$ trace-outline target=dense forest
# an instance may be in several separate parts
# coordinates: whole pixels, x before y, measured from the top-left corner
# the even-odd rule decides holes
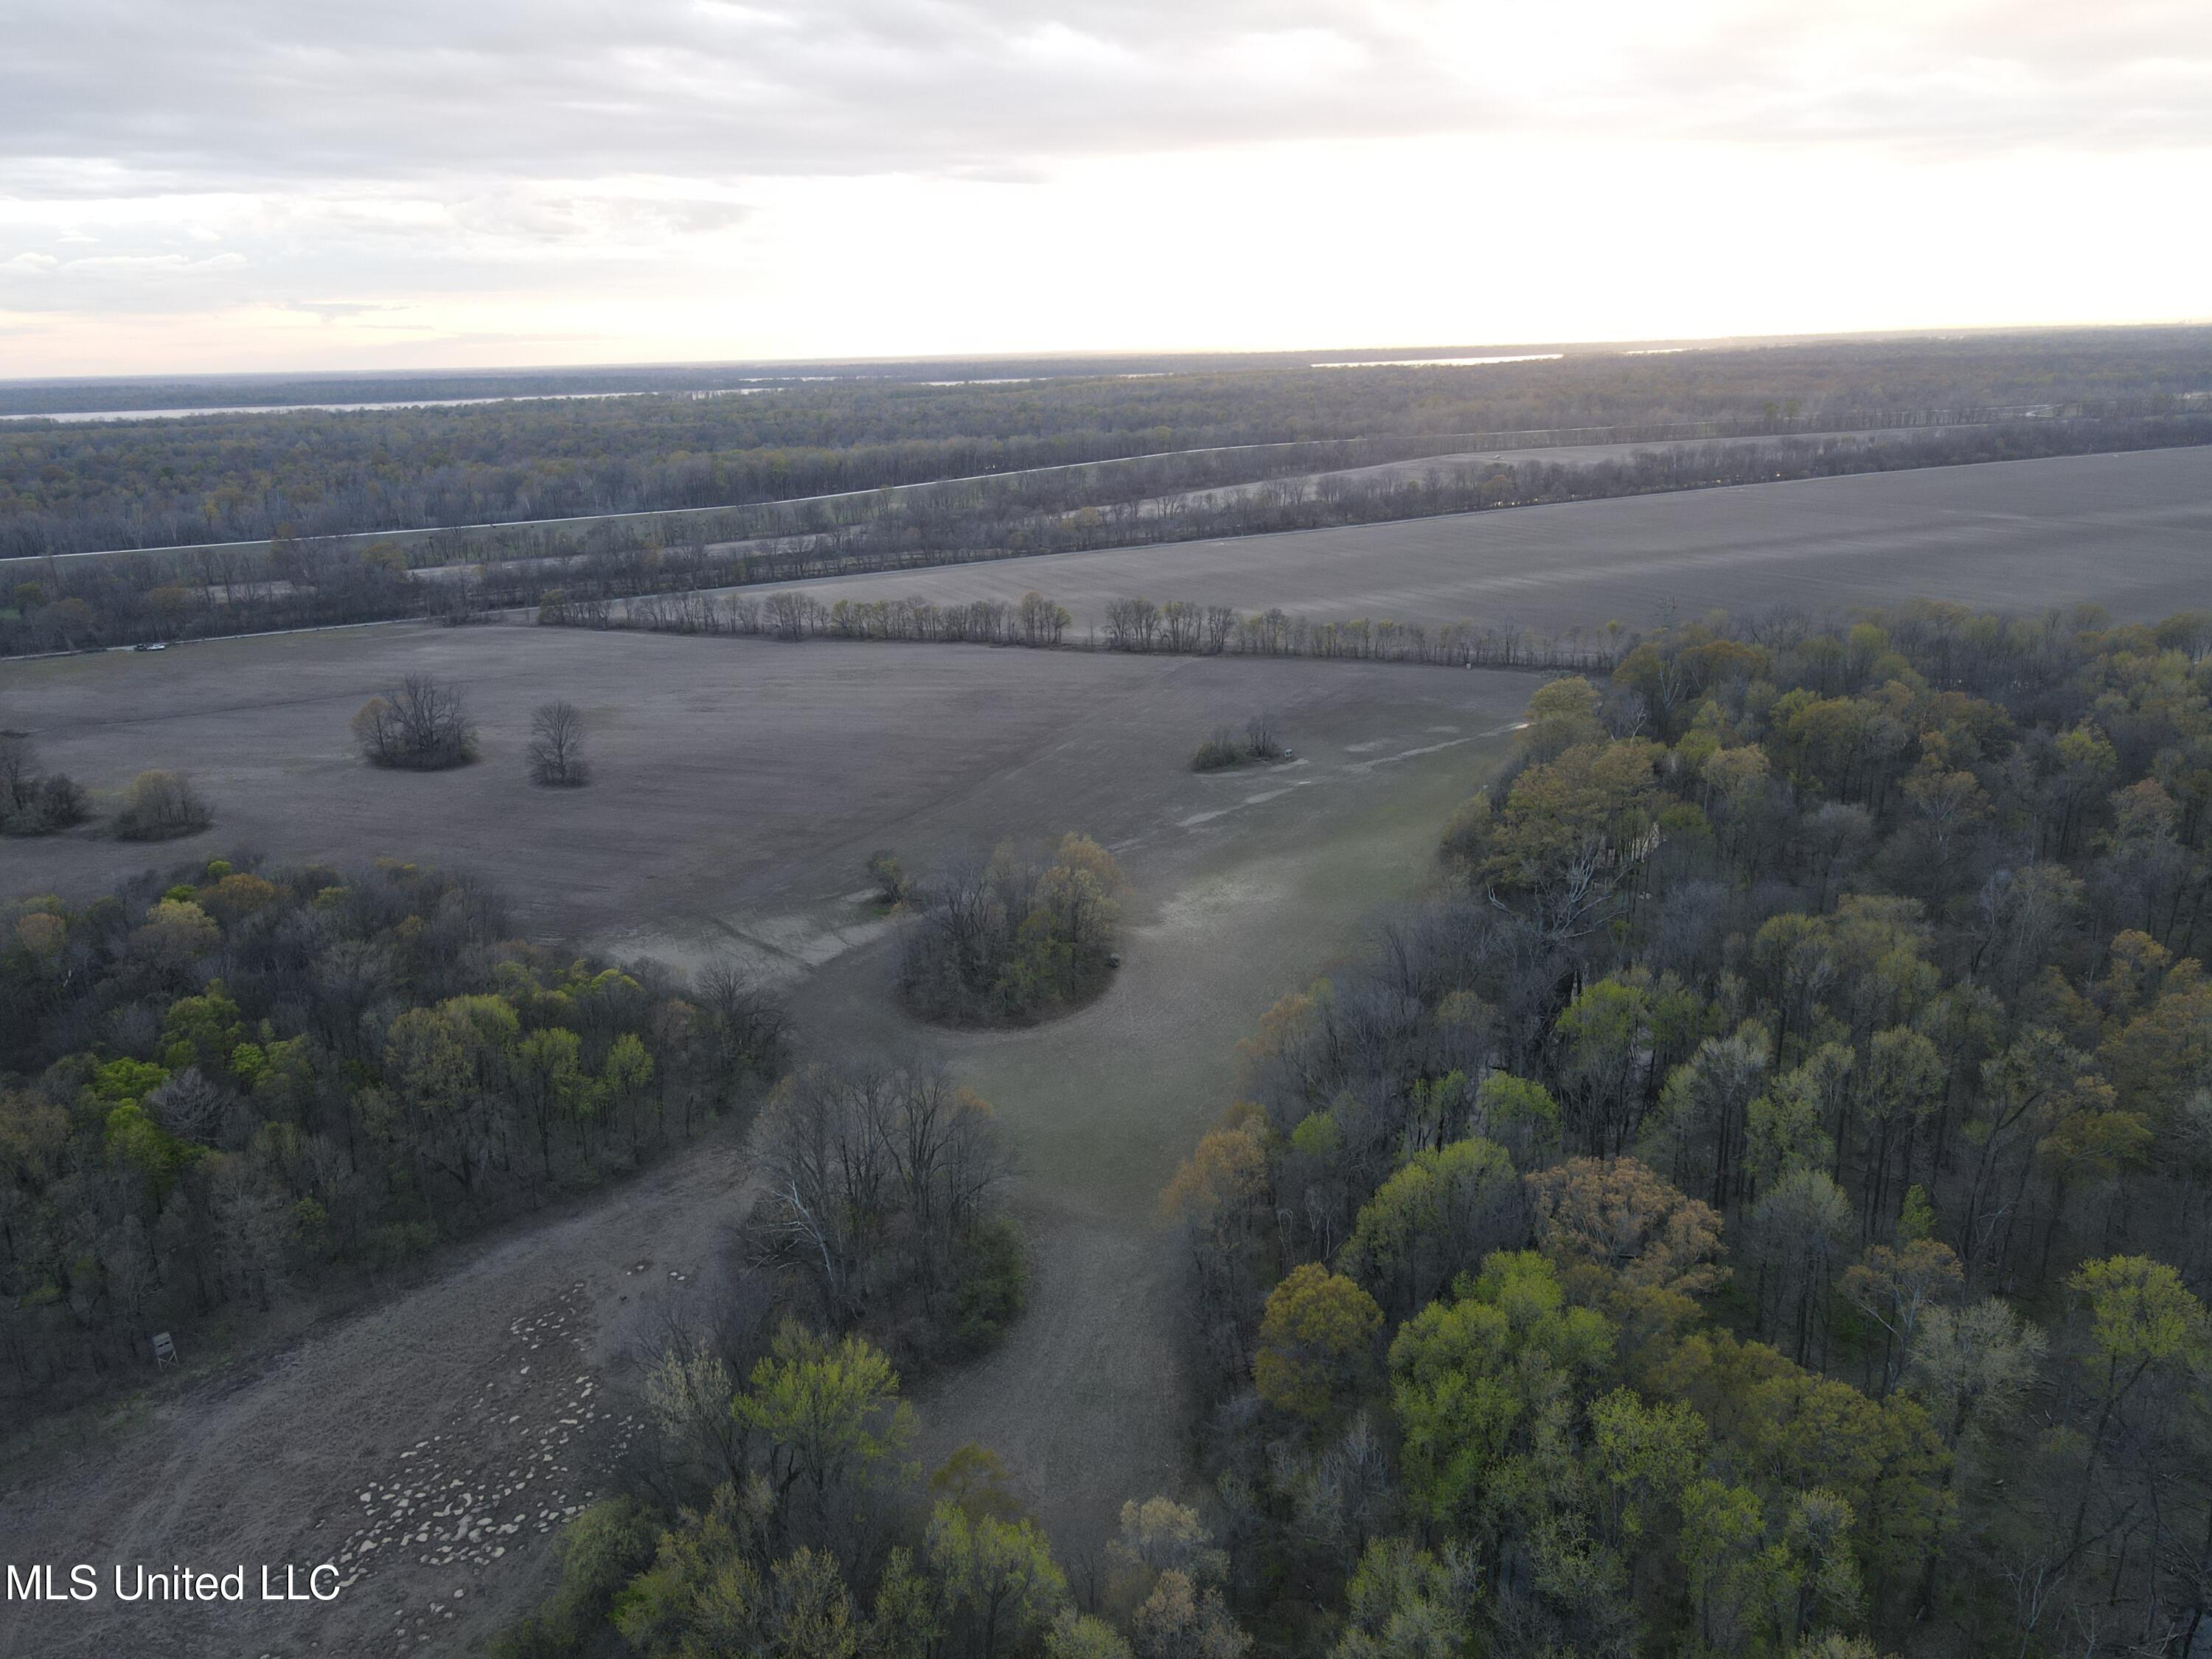
[[[2212,992],[2198,961],[2212,927],[2212,612],[2117,628],[2092,609],[2019,621],[1918,604],[1832,630],[1787,614],[1685,625],[1637,645],[1603,684],[1565,677],[1534,693],[1519,754],[1443,828],[1433,895],[1382,924],[1369,959],[1284,998],[1245,1045],[1240,1092],[1163,1197],[1186,1249],[1189,1352],[1203,1386],[1193,1492],[1127,1503],[1103,1558],[1058,1561],[980,1446],[924,1474],[902,1458],[915,1430],[896,1367],[863,1334],[779,1322],[757,1296],[724,1285],[645,1368],[655,1442],[625,1494],[596,1504],[568,1533],[561,1589],[502,1644],[513,1659],[575,1653],[1235,1659],[1254,1651],[1379,1659],[1679,1654],[1873,1659],[1883,1654],[2189,1654],[2212,1612],[2212,1263],[2201,1209],[2212,1170]]]
[[[2212,931],[2212,613],[2116,628],[2092,611],[2018,622],[1919,605],[1832,633],[1789,617],[1680,628],[1629,653],[1604,688],[1567,678],[1534,696],[1523,751],[1448,827],[1445,893],[1389,926],[1371,961],[1283,1000],[1248,1044],[1245,1090],[1168,1194],[1188,1235],[1191,1351],[1212,1383],[1200,1452],[1237,1603],[1273,1649],[1364,1654],[2191,1653],[2212,1610],[2212,1345],[2203,1192],[2212,1176],[2212,994],[2199,963]]]
[[[2171,329],[1726,347],[1650,355],[1579,350],[1550,362],[1358,372],[1286,367],[1238,371],[1224,367],[939,385],[877,378],[787,380],[757,396],[648,395],[349,410],[296,410],[76,424],[31,421],[0,426],[0,555],[22,556],[726,505],[1069,462],[1226,445],[1698,421],[1831,421],[1847,427],[1877,411],[1981,410],[2086,403],[2127,405],[2115,413],[2159,413],[2212,387],[2212,331]]]
[[[11,905],[0,940],[0,1397],[31,1407],[81,1397],[96,1383],[142,1378],[152,1332],[251,1324],[287,1298],[344,1298],[448,1240],[629,1169],[757,1096],[782,1064],[783,1014],[733,969],[714,969],[686,985],[644,963],[622,968],[571,960],[512,937],[498,896],[476,883],[396,862],[356,871],[259,869],[217,860],[164,889],[149,878],[79,908],[40,897]]]

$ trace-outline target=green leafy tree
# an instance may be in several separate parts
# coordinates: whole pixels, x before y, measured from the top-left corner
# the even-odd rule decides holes
[[[768,1474],[779,1501],[796,1488],[811,1492],[818,1510],[826,1505],[832,1492],[847,1485],[869,1486],[888,1478],[913,1435],[913,1412],[899,1397],[899,1377],[886,1358],[862,1338],[852,1334],[833,1341],[787,1322],[774,1340],[771,1353],[756,1364],[747,1390],[732,1400],[730,1409],[739,1424],[766,1437],[769,1445]]]
[[[221,981],[211,981],[205,992],[173,1002],[163,1021],[161,1058],[172,1072],[195,1065],[207,1076],[220,1077],[227,1073],[231,1055],[246,1038],[238,1004],[228,995]]]
[[[1063,1607],[1045,1635],[1046,1659],[1133,1659],[1128,1643],[1104,1620]]]
[[[1486,1139],[1468,1139],[1420,1153],[1390,1176],[1360,1212],[1340,1261],[1345,1272],[1376,1291],[1401,1315],[1423,1304],[1456,1274],[1522,1231],[1521,1189],[1510,1160],[1502,1148]]]
[[[1346,1589],[1346,1626],[1332,1652],[1332,1659],[1454,1659],[1468,1650],[1481,1592],[1480,1568],[1471,1553],[1458,1541],[1449,1541],[1436,1554],[1401,1536],[1373,1540],[1365,1548]]]
[[[916,1568],[912,1552],[902,1546],[891,1549],[880,1579],[863,1650],[873,1659],[933,1659],[945,1632],[943,1587]]]
[[[1476,1522],[1500,1466],[1524,1449],[1552,1405],[1599,1373],[1613,1358],[1613,1331],[1606,1320],[1590,1309],[1571,1307],[1554,1267],[1541,1255],[1526,1252],[1494,1254],[1455,1300],[1432,1304],[1401,1328],[1389,1350],[1392,1403],[1404,1437],[1402,1460],[1408,1492],[1418,1510],[1440,1522],[1467,1528]]]
[[[1001,1641],[1018,1645],[1051,1619],[1067,1601],[1067,1584],[1042,1533],[1027,1519],[1011,1522],[992,1515],[971,1516],[957,1504],[941,1502],[932,1513],[925,1544],[925,1554],[940,1583],[947,1608],[967,1616],[981,1659],[994,1659]]]
[[[1589,1410],[1590,1437],[1588,1455],[1606,1535],[1619,1547],[1630,1547],[1663,1528],[1668,1516],[1678,1508],[1683,1491],[1699,1471],[1710,1437],[1705,1423],[1690,1406],[1681,1401],[1648,1402],[1624,1387],[1593,1401]]]
[[[2113,1421],[2131,1394],[2154,1371],[2181,1371],[2204,1365],[2212,1355],[2212,1330],[2203,1303],[2190,1291],[2172,1267],[2143,1256],[2116,1256],[2085,1262],[2069,1282],[2087,1305],[2091,1322],[2090,1348],[2084,1362],[2093,1381],[2094,1421],[2086,1459],[2087,1474],[2073,1522],[2072,1541],[2078,1545],[2091,1497],[2091,1484]]]
[[[1269,1294],[1261,1319],[1253,1371],[1261,1397],[1270,1405],[1310,1421],[1326,1417],[1363,1369],[1384,1316],[1373,1297],[1354,1280],[1310,1262],[1294,1268]]]
[[[1540,1084],[1506,1073],[1495,1071],[1485,1077],[1476,1090],[1473,1103],[1473,1121],[1480,1137],[1501,1146],[1522,1170],[1551,1160],[1564,1143],[1565,1119],[1559,1104]]]

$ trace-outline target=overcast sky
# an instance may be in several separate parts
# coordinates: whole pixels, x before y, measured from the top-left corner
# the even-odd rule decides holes
[[[2205,319],[2212,302],[2212,3],[2191,0],[8,0],[0,15],[0,375],[1022,351],[1610,339],[1863,328]]]

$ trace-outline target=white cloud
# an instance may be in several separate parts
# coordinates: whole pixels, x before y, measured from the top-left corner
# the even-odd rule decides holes
[[[13,0],[0,87],[0,307],[38,319],[26,372],[135,366],[131,353],[202,353],[204,365],[351,350],[560,350],[605,358],[1170,344],[1354,343],[2159,316],[2182,309],[2206,240],[2192,209],[2212,159],[2212,7],[2187,0],[1871,0],[1814,7],[1797,0],[1582,0],[1571,7],[1463,0],[398,0],[339,8],[297,0]]]
[[[1586,0],[1571,7],[1472,0],[829,0],[774,6],[576,0],[394,0],[343,8],[291,0],[15,0],[0,74],[0,144],[24,192],[236,185],[279,180],[651,173],[707,177],[962,170],[1198,144],[1533,131],[1938,144],[1960,154],[2041,142],[2105,146],[2203,138],[2212,114],[2212,9],[2185,0],[1862,0],[1840,7],[1794,0]]]

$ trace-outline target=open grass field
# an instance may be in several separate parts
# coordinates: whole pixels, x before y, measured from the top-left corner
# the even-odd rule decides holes
[[[276,860],[417,855],[495,875],[515,895],[528,931],[685,960],[734,949],[784,977],[806,1051],[858,1043],[932,1046],[997,1108],[1022,1169],[1013,1200],[1032,1243],[1032,1309],[995,1353],[922,1391],[925,1458],[974,1438],[995,1445],[1070,1559],[1096,1549],[1123,1499],[1177,1486],[1183,1448],[1172,1251],[1155,1212],[1159,1186],[1234,1094],[1235,1045],[1276,998],[1359,947],[1362,921],[1423,883],[1441,818],[1498,756],[1534,682],[1528,677],[1348,664],[1125,658],[959,647],[805,645],[526,629],[392,627],[0,667],[0,723],[35,732],[50,763],[108,787],[149,763],[188,766],[215,804],[215,830],[150,850],[88,836],[5,844],[7,892],[95,890],[119,873],[257,845]],[[169,1652],[228,1656],[283,1635],[278,1651],[465,1651],[541,1589],[549,1561],[540,1516],[599,1489],[622,1443],[619,1349],[647,1286],[708,1269],[745,1204],[743,1154],[722,1137],[568,1214],[470,1247],[432,1281],[305,1340],[266,1365],[162,1385],[106,1461],[48,1480],[0,1505],[0,1558],[81,1559],[94,1541],[127,1559],[313,1559],[377,1538],[356,1593],[282,1630],[255,1613],[159,1626]],[[866,853],[892,845],[916,866],[957,846],[1085,828],[1111,847],[1131,879],[1123,968],[1102,998],[1069,1018],[1024,1031],[945,1035],[916,1027],[890,1000],[890,940],[860,892]],[[467,678],[485,741],[477,766],[429,776],[371,773],[352,757],[345,720],[380,684],[418,669]],[[403,1544],[393,1510],[434,1460],[440,1482],[497,1492],[525,1459],[552,1457],[516,1532],[493,1542]],[[519,749],[531,705],[559,694],[587,710],[598,781],[586,791],[549,795],[523,783]],[[0,1656],[114,1651],[156,1627],[111,1602],[0,1626]],[[1273,708],[1295,762],[1200,777],[1186,762],[1209,725]]]
[[[1612,619],[1645,628],[1670,607],[1689,617],[1719,606],[1740,613],[1787,603],[1817,614],[1923,597],[2016,611],[2094,599],[2120,617],[2156,617],[2212,599],[2212,448],[2071,457],[1891,472],[1619,499],[1218,541],[1091,551],[915,572],[842,578],[806,585],[825,602],[913,594],[947,602],[1044,591],[1075,613],[1078,634],[1100,623],[1109,601],[1127,596],[1230,604],[1248,613],[1275,606],[1313,617],[1517,623],[1547,632],[1599,629]]]
[[[870,851],[890,845],[915,869],[958,848],[1082,828],[1113,847],[1221,836],[1229,824],[1208,816],[1251,777],[1200,778],[1187,772],[1188,755],[1212,726],[1273,709],[1293,743],[1358,742],[1472,701],[1517,709],[1525,682],[1471,684],[1376,665],[1178,660],[874,645],[791,647],[518,628],[457,630],[409,625],[197,644],[159,654],[104,653],[0,666],[0,726],[30,732],[46,763],[97,789],[118,787],[148,766],[185,769],[214,802],[216,827],[185,842],[136,846],[88,832],[6,843],[5,893],[88,894],[136,872],[249,848],[282,862],[416,856],[493,875],[514,899],[523,928],[610,950],[696,957],[732,951],[793,968],[874,931],[872,910],[856,898]],[[462,682],[482,734],[481,760],[443,775],[380,772],[360,763],[347,724],[362,701],[412,672]],[[541,791],[525,781],[522,752],[532,706],[558,696],[584,709],[595,784],[584,791]]]

